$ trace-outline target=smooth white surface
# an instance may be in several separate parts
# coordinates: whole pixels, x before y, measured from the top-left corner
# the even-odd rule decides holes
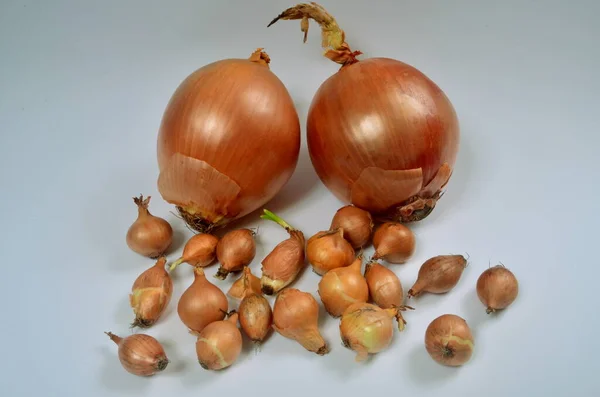
[[[303,126],[310,100],[320,83],[338,69],[320,55],[318,28],[312,25],[307,44],[302,45],[298,22],[281,22],[267,30],[266,24],[293,1],[74,1],[4,1],[0,2],[0,238],[3,256],[0,391],[1,396],[166,396],[279,395],[302,396],[353,395],[501,396],[512,395],[593,396],[598,390],[598,264],[597,245],[598,205],[598,122],[600,3],[593,1],[479,1],[327,1],[323,3],[346,31],[348,43],[368,56],[389,56],[415,65],[437,82],[453,101],[462,125],[461,151],[448,191],[431,217],[415,227],[419,249],[408,265],[393,266],[407,291],[424,259],[439,254],[468,252],[471,261],[458,286],[445,296],[425,296],[413,303],[418,309],[406,315],[408,326],[403,334],[396,333],[392,348],[362,365],[355,363],[353,353],[340,345],[337,321],[322,315],[322,330],[333,351],[321,358],[274,334],[256,355],[248,347],[236,365],[221,373],[204,372],[195,361],[194,341],[176,315],[176,301],[191,280],[190,267],[182,266],[176,274],[174,297],[165,317],[147,332],[162,341],[172,362],[166,371],[151,379],[136,378],[120,368],[116,348],[102,331],[127,335],[132,316],[127,297],[134,278],[153,263],[127,250],[124,234],[137,213],[130,197],[140,193],[153,195],[151,211],[170,220],[177,231],[178,250],[169,257],[175,259],[189,233],[156,191],[156,133],[166,102],[181,80],[200,66],[221,58],[247,56],[257,47],[265,47],[272,59],[272,69],[285,83],[296,101]],[[293,179],[269,207],[309,235],[326,228],[339,204],[317,180],[305,149]],[[470,364],[458,369],[440,367],[429,358],[423,347],[424,330],[432,319],[446,312],[463,316],[473,328],[477,348]],[[514,271],[522,287],[515,305],[495,319],[487,316],[473,289],[478,276],[488,265],[501,262]],[[252,269],[259,275],[261,258],[286,236],[281,229],[252,217],[237,225],[260,226],[260,245]],[[317,276],[306,270],[296,287],[316,294]]]

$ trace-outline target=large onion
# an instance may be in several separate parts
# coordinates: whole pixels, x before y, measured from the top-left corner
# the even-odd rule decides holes
[[[307,141],[311,160],[321,180],[338,198],[386,219],[405,222],[421,220],[431,213],[451,175],[459,147],[459,123],[453,106],[442,90],[418,69],[397,60],[386,58],[372,58],[360,61],[356,58],[361,52],[353,52],[345,41],[345,34],[332,16],[317,3],[298,5],[286,10],[272,21],[301,19],[305,42],[309,18],[321,25],[326,57],[342,65],[341,69],[322,84],[314,97],[309,110],[307,125]]]
[[[285,86],[269,69],[270,58],[259,49],[248,59],[225,59],[201,67],[185,79],[174,93],[164,113],[158,138],[158,162],[160,171],[158,188],[164,200],[175,205],[186,222],[197,231],[204,232],[222,226],[255,210],[274,197],[289,179],[296,167],[300,146],[300,134],[299,119],[292,100]]]

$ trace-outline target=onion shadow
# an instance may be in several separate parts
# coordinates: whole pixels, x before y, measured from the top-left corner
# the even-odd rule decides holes
[[[115,392],[121,392],[130,395],[146,395],[151,385],[147,378],[134,375],[126,371],[122,366],[118,357],[118,346],[106,338],[111,345],[101,347],[99,352],[102,360],[102,368],[100,374],[99,381],[103,388]],[[160,372],[152,377],[161,376]]]
[[[439,364],[430,357],[425,348],[424,344],[420,344],[413,347],[410,353],[408,364],[408,369],[410,374],[410,378],[416,383],[426,387],[431,391],[431,385],[437,385],[447,383],[458,374],[459,368],[450,367]]]

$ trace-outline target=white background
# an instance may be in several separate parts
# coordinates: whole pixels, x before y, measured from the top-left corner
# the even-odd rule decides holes
[[[461,120],[461,149],[451,182],[433,215],[413,228],[418,237],[418,250],[409,264],[392,266],[408,290],[422,262],[434,254],[469,253],[470,263],[456,289],[443,296],[424,296],[413,303],[418,309],[406,315],[408,326],[403,334],[396,333],[392,347],[363,364],[354,363],[354,354],[340,345],[337,321],[321,315],[321,328],[333,351],[323,358],[274,333],[257,355],[248,346],[236,364],[222,373],[206,372],[196,363],[194,341],[176,315],[176,301],[192,279],[188,265],[176,271],[174,297],[165,317],[147,332],[163,342],[172,362],[164,373],[149,379],[131,376],[119,366],[116,347],[102,332],[110,330],[125,337],[132,316],[127,297],[135,277],[154,263],[128,250],[124,235],[137,214],[131,197],[138,194],[152,195],[151,211],[173,222],[178,249],[168,256],[175,259],[189,233],[157,192],[156,136],[162,113],[175,87],[196,68],[224,57],[246,57],[257,47],[265,47],[272,59],[271,69],[286,84],[297,105],[303,128],[312,94],[338,67],[321,56],[319,32],[313,24],[308,43],[303,46],[298,22],[281,22],[267,30],[266,23],[293,2],[176,0],[0,1],[0,242],[2,253],[0,351],[0,394],[4,396],[155,396],[282,395],[299,396],[356,395],[498,396],[513,395],[591,396],[598,387],[598,268],[598,173],[600,65],[600,2],[465,0],[326,1],[323,5],[338,19],[352,47],[370,56],[386,56],[409,62],[432,78],[450,97]],[[309,235],[327,228],[334,211],[342,205],[318,181],[304,147],[294,178],[268,207]],[[423,335],[430,320],[446,312],[463,316],[471,326],[477,343],[473,359],[462,368],[444,368],[433,362],[424,350]],[[511,308],[495,318],[487,316],[475,293],[475,280],[485,268],[500,261],[514,271],[520,282],[520,296]],[[258,254],[251,268],[260,275],[260,260],[287,234],[253,215],[237,225],[261,227]],[[316,294],[317,276],[306,270],[296,287]]]

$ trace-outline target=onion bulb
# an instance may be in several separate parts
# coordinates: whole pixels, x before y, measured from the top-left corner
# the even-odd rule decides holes
[[[514,302],[518,294],[518,281],[512,272],[502,265],[498,265],[488,269],[481,274],[477,282],[477,293],[480,300],[486,307],[486,312],[489,314],[499,310],[504,309]]]
[[[348,205],[339,209],[334,216],[331,223],[330,230],[334,230],[340,228],[342,229],[344,238],[351,244],[353,248],[357,249],[362,247],[369,243],[374,225],[370,213],[352,205]]]
[[[148,208],[151,196],[144,198],[141,194],[140,197],[134,197],[133,199],[138,208],[138,217],[128,230],[126,237],[126,241],[129,248],[138,254],[155,259],[162,255],[170,246],[172,242],[173,231],[171,226],[165,219],[155,216],[150,213]]]
[[[173,283],[169,273],[165,270],[166,258],[162,257],[158,259],[155,265],[143,272],[134,282],[132,288],[132,293],[129,295],[130,305],[133,309],[135,317],[132,327],[138,326],[144,328],[152,326],[160,317],[171,300],[173,288]]]
[[[407,227],[401,224],[393,222],[386,222],[377,229],[373,238],[373,244],[375,248],[375,253],[372,259],[383,259],[388,262],[397,264],[404,263],[414,254],[415,248],[415,237],[412,231]]]
[[[394,272],[375,261],[371,261],[366,265],[365,274],[365,278],[367,282],[371,299],[378,306],[384,309],[398,307],[402,306],[404,294],[402,286],[399,279]]]
[[[426,329],[425,338],[425,343],[426,349],[430,356],[437,362],[444,365],[453,366],[460,366],[468,362],[472,355],[474,344],[474,340],[469,327],[465,320],[458,316],[450,314],[445,314],[433,320]]]
[[[358,302],[367,302],[369,295],[369,291],[367,283],[361,272],[362,258],[360,254],[351,265],[346,267],[336,268],[328,271],[322,278],[318,285],[318,292],[321,299],[327,312],[334,317],[339,317],[352,304]]]
[[[349,306],[342,315],[340,322],[340,333],[344,346],[356,352],[356,361],[363,361],[367,359],[369,354],[374,354],[382,351],[388,348],[393,338],[394,328],[392,319],[396,318],[399,332],[404,329],[405,322],[400,312],[404,307],[384,309],[369,303],[359,302]]]
[[[247,265],[243,270],[243,274],[234,282],[226,294],[230,297],[237,300],[242,300],[246,294],[246,291],[249,289],[257,294],[261,294],[261,280],[257,277],[253,275],[249,267]]]
[[[191,237],[187,242],[184,248],[182,256],[172,263],[169,270],[172,271],[180,264],[185,262],[192,266],[206,267],[213,263],[216,257],[216,249],[219,239],[213,235],[204,233],[200,233]]]
[[[408,297],[416,297],[425,292],[439,294],[448,292],[457,284],[467,264],[467,259],[461,255],[442,255],[431,258],[424,262],[419,270],[417,280],[408,292]]]
[[[169,361],[162,346],[156,339],[149,335],[143,334],[135,334],[122,338],[110,332],[105,332],[114,343],[118,345],[118,354],[121,365],[130,373],[140,376],[151,376],[166,369],[168,365]]]
[[[238,314],[233,312],[227,320],[216,321],[209,324],[199,333],[196,345],[196,350],[198,361],[201,367],[207,370],[220,370],[230,366],[237,360],[242,349],[242,336],[237,326]]]
[[[178,314],[181,320],[192,332],[199,333],[210,323],[224,319],[228,308],[228,301],[224,293],[216,286],[207,280],[203,268],[199,267],[194,267],[194,281],[186,290],[182,295],[178,303]]]
[[[262,271],[261,284],[262,292],[267,295],[271,295],[276,294],[293,282],[305,266],[305,239],[304,235],[301,231],[294,228],[278,216],[270,211],[265,209],[261,218],[275,222],[285,229],[289,234],[289,238],[279,243],[262,261]]]
[[[332,269],[348,266],[354,261],[355,252],[349,242],[344,239],[343,234],[343,229],[339,229],[319,232],[314,235],[307,241],[306,254],[309,262],[312,266],[314,272],[320,275],[324,275],[328,271]]]
[[[328,353],[329,349],[318,328],[319,307],[317,302],[310,293],[300,291],[294,288],[286,288],[278,294],[273,307],[273,328],[280,334],[285,337],[296,341],[301,344],[304,348],[319,355],[324,355]]]
[[[459,148],[459,123],[453,105],[441,89],[418,69],[394,59],[382,58],[357,59],[361,52],[351,50],[344,33],[335,20],[324,8],[315,3],[297,5],[284,11],[271,22],[269,26],[280,20],[300,20],[305,42],[310,19],[315,20],[322,28],[322,43],[326,57],[342,66],[340,70],[325,81],[319,88],[310,105],[307,122],[307,143],[313,166],[323,183],[340,199],[370,212],[378,217],[403,222],[419,221],[429,215],[442,195],[442,189],[449,181]]]
[[[247,336],[255,343],[260,343],[265,339],[271,329],[273,316],[270,304],[264,296],[260,293],[256,293],[251,289],[247,287],[245,295],[239,307],[239,321],[242,329]]]
[[[255,256],[256,252],[256,245],[254,239],[255,232],[249,229],[237,229],[229,232],[224,235],[217,245],[216,252],[220,265],[215,277],[219,279],[224,280],[230,272],[234,272],[239,271],[251,263]]]
[[[270,57],[259,48],[247,59],[226,59],[217,61],[202,67],[192,73],[181,83],[172,96],[164,112],[159,131],[157,153],[159,169],[158,188],[164,200],[174,205],[188,225],[199,232],[206,232],[222,226],[259,208],[276,195],[287,182],[295,170],[300,151],[300,123],[293,101],[284,84],[269,69]]]

